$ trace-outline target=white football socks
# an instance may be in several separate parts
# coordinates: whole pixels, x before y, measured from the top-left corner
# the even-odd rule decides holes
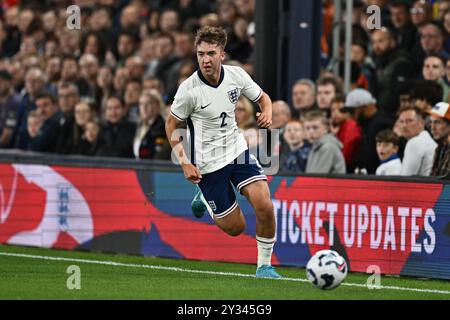
[[[275,241],[275,237],[273,238],[267,238],[256,236],[258,252],[257,266],[258,268],[264,265],[271,265],[271,260],[273,249],[273,248]]]

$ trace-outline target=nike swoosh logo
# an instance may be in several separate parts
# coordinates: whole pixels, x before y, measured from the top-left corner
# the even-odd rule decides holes
[[[205,109],[206,108],[210,105],[212,104],[210,102],[208,105],[200,107],[202,108],[200,109]]]

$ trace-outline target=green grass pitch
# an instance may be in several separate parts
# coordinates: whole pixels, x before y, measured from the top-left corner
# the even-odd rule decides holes
[[[54,250],[0,245],[0,299],[126,299],[227,300],[266,299],[270,300],[335,299],[450,299],[450,281],[444,281],[391,277],[382,277],[380,289],[368,289],[366,284],[369,275],[352,273],[348,275],[343,285],[331,291],[322,291],[313,287],[306,279],[305,270],[298,268],[276,268],[285,280],[261,279],[254,278],[255,266],[250,265],[168,259],[82,252]],[[80,272],[80,289],[67,289],[68,278],[73,275],[66,271],[70,265],[78,265]]]

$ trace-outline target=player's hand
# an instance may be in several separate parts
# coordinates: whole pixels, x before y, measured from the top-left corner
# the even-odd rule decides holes
[[[272,124],[272,117],[271,113],[267,113],[263,112],[262,113],[258,112],[257,114],[256,112],[257,121],[257,125],[262,128],[269,128]]]
[[[202,177],[200,172],[197,167],[189,163],[182,166],[185,178],[191,182],[195,184],[198,184],[201,180]]]

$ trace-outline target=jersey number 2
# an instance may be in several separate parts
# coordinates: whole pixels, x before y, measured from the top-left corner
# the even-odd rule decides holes
[[[225,122],[227,115],[224,111],[222,114],[221,112],[220,118],[221,116],[222,120],[221,128],[226,126],[228,124],[226,123]]]

